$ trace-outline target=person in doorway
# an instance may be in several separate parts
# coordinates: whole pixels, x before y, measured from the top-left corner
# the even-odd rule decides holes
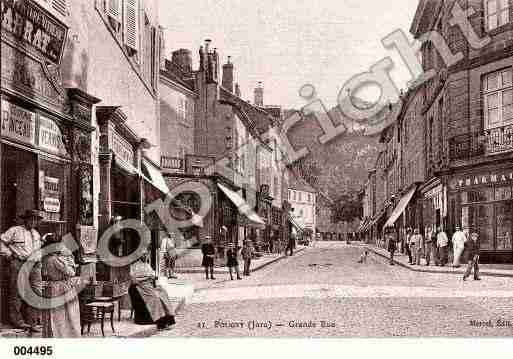
[[[413,262],[412,265],[420,265],[421,261],[423,237],[420,233],[420,229],[416,228],[412,237],[411,238],[411,248],[413,258]]]
[[[164,288],[156,284],[156,277],[154,272],[147,260],[148,256],[147,250],[142,256],[131,265],[130,272],[131,285],[129,289],[129,294],[134,311],[134,322],[141,325],[152,324],[156,324],[159,330],[169,330],[175,323],[174,310],[167,293]]]
[[[464,232],[462,231],[460,226],[456,226],[456,230],[452,237],[453,251],[453,267],[458,268],[456,267],[460,267],[460,262],[461,256],[463,252],[466,240],[466,237]]]
[[[235,246],[234,244],[229,244],[227,252],[227,267],[228,267],[231,280],[234,280],[233,275],[233,271],[235,271],[237,276],[237,279],[240,280],[242,279],[240,275],[239,265],[238,260],[238,250]]]
[[[250,270],[251,262],[253,255],[254,251],[253,247],[250,242],[246,240],[243,245],[242,252],[241,252],[243,260],[244,260],[244,268],[243,275],[246,276],[250,276]]]
[[[442,267],[446,265],[448,261],[448,248],[449,240],[447,234],[443,231],[442,227],[439,227],[438,229],[436,245],[437,245],[437,255],[439,259],[439,263]]]
[[[394,260],[394,254],[397,248],[396,237],[395,229],[392,227],[389,227],[385,228],[385,239],[387,243],[387,247],[390,254],[390,258],[389,263],[391,265],[395,265]]]
[[[61,305],[46,309],[42,311],[43,332],[42,336],[45,338],[74,338],[81,337],[80,310],[78,296],[75,286],[72,280],[75,277],[78,266],[75,262],[73,254],[57,236],[53,236],[46,243],[51,243],[56,244],[57,249],[44,257],[42,261],[42,271],[43,277],[48,283],[45,296],[51,298],[65,296],[65,302]]]
[[[176,238],[174,233],[170,233],[170,235],[164,238],[162,242],[162,247],[164,251],[165,268],[166,276],[171,279],[177,279],[175,272],[176,261],[178,257],[177,252],[175,247],[176,243]]]
[[[0,239],[5,249],[5,255],[9,260],[10,274],[8,296],[8,315],[12,325],[18,328],[28,330],[34,332],[40,332],[39,324],[40,320],[40,311],[30,306],[23,301],[22,295],[29,295],[32,290],[38,295],[42,295],[41,260],[41,255],[32,255],[40,249],[42,244],[45,240],[44,236],[42,240],[36,228],[43,217],[40,211],[36,210],[28,210],[20,217],[23,221],[23,225],[11,227],[4,233],[0,235]],[[18,284],[19,278],[28,278],[28,285],[24,286],[25,292],[21,294],[18,289]],[[27,273],[28,267],[31,267],[30,273]],[[30,265],[25,266],[26,263]]]
[[[411,240],[412,232],[411,228],[407,228],[404,242],[405,242],[405,250],[409,260],[409,264],[412,264],[412,259],[411,244]]]
[[[471,240],[465,244],[468,262],[466,271],[463,277],[464,282],[470,275],[474,268],[474,280],[481,280],[479,276],[479,267],[480,245],[477,233],[473,232],[471,235]]]
[[[213,244],[210,236],[206,236],[201,248],[203,256],[202,265],[205,269],[205,273],[207,281],[209,278],[209,272],[210,274],[210,279],[215,280],[214,274],[214,266],[215,248]]]

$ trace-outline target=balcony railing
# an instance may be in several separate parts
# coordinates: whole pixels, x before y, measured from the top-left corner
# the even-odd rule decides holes
[[[486,145],[486,154],[493,154],[512,151],[513,149],[513,125],[504,126],[485,131]]]
[[[449,140],[449,155],[451,160],[463,160],[478,156],[491,155],[513,151],[513,125],[509,125],[501,127],[473,133],[456,136]]]
[[[480,132],[473,132],[475,133],[465,134],[459,135],[454,137],[449,140],[449,155],[451,160],[458,160],[467,159],[478,156],[484,155],[485,151],[484,145],[482,141],[482,137]]]

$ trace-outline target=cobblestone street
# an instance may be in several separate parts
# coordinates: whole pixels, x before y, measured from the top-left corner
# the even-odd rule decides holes
[[[158,336],[181,337],[193,336],[197,337],[276,336],[286,337],[395,336],[513,336],[513,278],[485,277],[479,282],[471,280],[463,282],[460,275],[423,273],[413,272],[399,266],[391,266],[381,257],[370,255],[367,264],[356,264],[357,258],[363,249],[357,245],[348,245],[336,242],[318,244],[315,248],[308,248],[295,256],[286,258],[240,281],[232,281],[219,275],[216,280],[196,291],[191,301],[178,315],[176,328]],[[190,279],[199,282],[203,281],[201,274],[190,274]]]

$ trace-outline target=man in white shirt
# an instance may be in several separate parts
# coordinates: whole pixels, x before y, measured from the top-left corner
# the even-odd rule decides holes
[[[10,259],[9,264],[10,268],[9,289],[8,301],[9,309],[9,318],[11,322],[15,327],[38,332],[41,330],[35,326],[39,316],[39,311],[27,305],[23,300],[21,295],[18,291],[18,282],[22,275],[27,275],[26,273],[20,273],[24,264],[28,261],[34,262],[30,273],[28,276],[30,285],[37,294],[42,295],[41,260],[40,254],[36,256],[31,257],[33,253],[37,251],[41,248],[42,242],[40,235],[36,229],[41,219],[43,218],[40,212],[36,210],[27,210],[21,217],[25,223],[21,226],[14,226],[10,228],[4,233],[0,235],[0,239],[7,248],[7,255]]]
[[[466,240],[466,236],[464,232],[462,231],[460,226],[456,226],[456,230],[452,237],[453,249],[453,267],[460,267],[460,259],[463,252]]]

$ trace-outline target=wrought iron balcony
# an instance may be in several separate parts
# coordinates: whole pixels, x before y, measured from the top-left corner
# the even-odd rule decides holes
[[[453,137],[449,140],[449,155],[451,160],[462,160],[467,159],[478,156],[484,155],[485,151],[485,148],[480,131],[472,133],[464,134]]]
[[[449,140],[449,155],[451,160],[460,160],[469,159],[477,156],[492,155],[513,151],[513,124],[505,126],[478,132],[456,136]]]
[[[513,151],[513,125],[504,126],[485,131],[486,145],[486,154],[495,154],[505,152]]]

